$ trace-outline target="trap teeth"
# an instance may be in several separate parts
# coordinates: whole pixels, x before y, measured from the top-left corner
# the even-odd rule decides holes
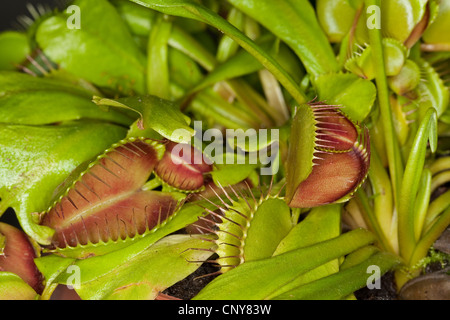
[[[350,120],[334,106],[325,106],[321,104],[320,109],[327,112],[317,112],[318,105],[303,105],[298,108],[291,130],[291,144],[289,148],[287,174],[286,201],[290,207],[308,208],[336,202],[353,194],[366,178],[369,166],[370,150],[368,133]]]
[[[164,223],[176,212],[179,199],[171,193],[142,189],[156,165],[158,160],[158,146],[154,142],[143,140],[124,140],[106,151],[101,155],[83,172],[76,179],[44,215],[41,224],[51,228],[55,230],[51,246],[47,249],[56,250],[81,246],[94,246],[99,243],[117,242],[143,235]]]

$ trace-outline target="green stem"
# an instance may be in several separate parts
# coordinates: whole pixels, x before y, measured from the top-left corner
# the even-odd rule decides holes
[[[421,182],[415,203],[415,212],[414,219],[415,237],[416,241],[419,241],[420,237],[423,232],[424,225],[428,210],[430,201],[431,191],[431,182],[432,178],[431,173],[429,169],[424,169]]]
[[[420,124],[419,128],[414,139],[410,153],[407,162],[401,187],[400,196],[398,203],[398,224],[399,250],[401,255],[405,260],[409,260],[416,244],[415,218],[417,209],[417,202],[418,192],[426,156],[427,142],[430,138],[433,130],[435,119],[435,113],[434,108],[430,108],[427,112]]]
[[[409,262],[409,267],[414,265],[427,255],[428,251],[433,244],[439,237],[445,229],[449,226],[450,222],[450,206],[440,216],[435,222],[429,230],[425,233],[421,239],[417,244]]]
[[[169,38],[168,42],[171,47],[176,49],[182,52],[191,58],[208,71],[212,71],[217,64],[216,58],[199,42],[190,34],[186,32],[179,27],[174,25],[172,29],[171,37]]]
[[[291,218],[293,226],[297,225],[302,211],[301,208],[291,208],[292,216]]]
[[[442,172],[441,172],[437,174],[433,177],[431,187],[431,191],[432,193],[440,186],[450,181],[450,170]]]
[[[241,103],[254,112],[255,112],[259,120],[262,125],[269,128],[275,126],[274,122],[279,118],[278,114],[274,112],[274,109],[270,107],[265,99],[251,86],[246,82],[241,79],[232,79],[227,81],[227,83],[233,91],[235,93],[236,97]]]
[[[264,127],[274,127],[274,122],[279,122],[280,115],[272,108],[271,108],[263,98],[258,96],[255,90],[242,79],[230,79],[225,81],[237,96],[238,100],[242,102],[242,107],[250,113],[253,112],[255,117]],[[218,63],[214,55],[204,48],[202,44],[200,43],[188,33],[182,30],[174,24],[169,42],[169,45],[183,53],[192,59],[209,72],[213,71],[217,67]],[[181,105],[184,105],[192,99],[200,90],[191,88],[191,90],[177,96],[182,96]]]
[[[440,158],[433,162],[434,163],[430,166],[430,170],[433,176],[443,171],[450,170],[450,156],[446,156],[448,157],[444,157]]]
[[[155,178],[150,180],[142,187],[142,190],[146,191],[147,190],[152,190],[157,188],[161,186],[162,184],[161,180],[159,178]]]
[[[41,300],[50,300],[53,293],[57,287],[58,285],[58,283],[52,283],[51,285],[47,286],[44,290],[42,294],[39,298]]]
[[[450,190],[441,195],[430,204],[428,210],[426,217],[425,223],[425,227],[424,231],[426,231],[432,226],[432,222],[445,210],[450,206]]]
[[[150,34],[148,45],[147,79],[147,91],[149,94],[157,96],[164,99],[170,99],[170,83],[169,76],[168,53],[168,43],[171,33],[172,23],[166,20],[164,16],[161,13],[157,18]]]
[[[171,15],[185,17],[198,20],[208,24],[220,30],[227,35],[256,58],[260,63],[276,77],[285,88],[299,104],[307,103],[308,99],[306,95],[294,80],[281,66],[274,58],[267,53],[258,45],[230,23],[211,10],[197,3],[189,1],[145,0],[129,0],[143,6]]]
[[[223,36],[220,41],[218,45],[216,58],[219,63],[223,63],[236,53],[239,48],[239,46],[237,43],[227,36]],[[243,13],[236,8],[232,7],[229,12],[227,20],[230,23],[243,32],[245,25],[245,17]]]
[[[356,191],[357,196],[357,200],[363,209],[366,217],[368,218],[367,222],[369,223],[372,230],[376,235],[380,246],[382,247],[384,251],[388,251],[392,253],[396,253],[394,249],[385,235],[369,202],[367,195],[363,189],[359,188],[357,192]]]
[[[376,72],[375,79],[378,91],[378,99],[383,126],[387,154],[389,165],[389,170],[391,178],[395,203],[398,203],[403,170],[403,165],[399,150],[399,144],[397,140],[396,134],[393,122],[389,97],[389,92],[385,68],[384,55],[383,50],[381,30],[374,28],[368,30],[371,45],[373,52],[373,59]],[[373,5],[380,7],[382,2],[379,0],[366,0],[365,2],[366,8]]]
[[[246,129],[256,127],[255,118],[247,120],[247,115],[241,110],[223,100],[221,97],[215,95],[215,93],[209,90],[201,92],[196,96],[193,99],[190,103],[188,109],[193,112],[204,118],[213,120],[219,124],[231,129]],[[186,90],[176,83],[172,82],[171,87],[172,93],[175,97],[179,98],[186,94]]]
[[[382,231],[387,235],[391,234],[393,211],[392,187],[387,173],[375,149],[372,149],[371,154],[371,165],[369,171],[369,178],[373,189],[374,199],[374,209],[375,215]]]

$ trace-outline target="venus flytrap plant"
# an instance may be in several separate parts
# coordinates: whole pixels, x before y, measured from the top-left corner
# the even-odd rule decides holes
[[[155,167],[162,155],[157,145],[141,140],[130,139],[114,146],[94,162],[79,176],[50,208],[47,212],[43,213],[41,223],[55,230],[50,249],[61,249],[93,246],[99,243],[118,242],[141,235],[164,223],[177,210],[178,200],[175,193],[171,195],[148,190],[143,190],[142,187]]]
[[[221,99],[210,89],[197,93],[198,89],[188,91],[201,80],[201,74],[199,70],[193,70],[185,77],[179,77],[180,73],[186,73],[186,64],[200,66],[208,71],[213,70],[219,61],[200,43],[188,33],[181,29],[179,24],[180,18],[175,18],[172,24],[171,32],[168,36],[167,43],[170,47],[168,53],[164,54],[166,62],[171,71],[170,88],[170,96],[166,90],[165,98],[176,99],[193,100],[187,110],[211,119],[215,119],[216,122],[227,127],[240,128],[258,127],[262,124],[272,125],[271,120],[264,116],[258,103],[252,101],[256,99],[238,99],[244,102],[243,105],[236,106]],[[136,26],[132,25],[135,21],[148,20],[153,21],[155,15],[154,12],[126,1],[118,1],[116,5],[137,36],[147,35],[156,24],[150,22]],[[248,60],[236,67],[240,73],[242,68],[248,68]],[[245,84],[237,79],[233,89],[237,90]],[[155,88],[162,88],[161,83],[156,80]],[[250,55],[250,65],[255,65],[255,60]],[[160,52],[149,43],[148,48]],[[263,67],[256,61],[256,70]],[[149,65],[158,66],[155,60]],[[148,12],[154,13],[148,17]],[[251,112],[251,117],[246,113]],[[191,97],[195,91],[195,97]],[[156,73],[161,75],[161,71]]]
[[[448,29],[448,19],[450,11],[450,5],[448,1],[441,1],[435,18],[425,32],[424,31],[423,37],[424,43],[420,45],[422,49],[426,51],[449,51],[450,48],[449,45],[450,42],[447,35],[441,34],[441,31]]]
[[[408,273],[403,270],[396,273],[397,287],[401,288],[408,279],[418,275],[418,271],[413,269],[420,259],[424,258],[432,243],[449,224],[448,219],[444,213],[439,221],[435,219],[434,234],[427,233],[424,222],[429,206],[433,207],[430,188],[432,181],[430,171],[424,167],[427,156],[427,144],[432,154],[436,151],[437,137],[437,120],[442,112],[442,106],[445,110],[448,105],[448,92],[435,72],[424,60],[417,57],[416,50],[411,62],[407,62],[409,69],[403,70],[411,75],[408,79],[402,75],[390,77],[387,84],[385,68],[379,67],[375,69],[381,117],[383,121],[384,133],[384,140],[386,144],[386,153],[391,177],[386,174],[378,156],[380,148],[374,151],[374,163],[369,176],[374,197],[373,204],[363,190],[358,191],[357,201],[370,227],[377,235],[381,246],[386,250],[398,254],[411,269]],[[381,35],[379,29],[368,30],[371,45],[378,53],[374,60],[380,67],[384,61],[391,58],[381,45]],[[410,104],[413,103],[412,108],[418,109],[413,113],[408,113],[398,108],[400,104]],[[400,96],[393,98],[390,94],[389,88]],[[426,76],[426,81],[420,83],[417,78]],[[380,5],[369,0],[366,5]],[[414,123],[406,119],[412,115]],[[395,123],[397,134],[392,131]],[[388,185],[389,178],[392,182],[392,186]],[[401,131],[402,127],[408,131]]]
[[[187,1],[147,1],[139,2],[139,4],[170,15],[179,16],[196,20],[209,24],[221,30],[232,39],[238,43],[242,47],[253,55],[259,62],[276,76],[289,93],[300,103],[305,102],[306,98],[304,94],[289,74],[284,69],[280,67],[279,63],[264,51],[250,39],[244,35],[230,23],[220,17],[214,12],[205,7],[194,2],[186,0]]]
[[[336,107],[318,103],[309,105],[300,106],[293,121],[287,168],[286,185],[286,199],[289,206],[306,208],[346,200],[348,195],[352,195],[360,186],[368,173],[370,157],[370,149],[368,133],[360,129],[343,115]]]
[[[145,93],[145,57],[134,42],[128,29],[112,5],[107,1],[101,1],[95,6],[90,5],[88,1],[78,1],[73,3],[78,6],[83,14],[83,28],[72,30],[67,28],[68,13],[59,14],[45,20],[37,26],[36,41],[49,58],[66,70],[93,83],[99,87],[112,89],[127,94],[134,92]],[[87,46],[92,46],[92,50],[88,49],[83,51],[77,50],[77,46],[80,42]],[[72,56],[67,57],[67,50],[73,52]],[[114,32],[111,32],[111,22],[106,21],[113,21]],[[98,20],[99,15],[103,16],[106,20]],[[86,53],[92,56],[86,58]],[[109,67],[114,64],[114,68]]]
[[[199,192],[204,188],[205,182],[205,175],[210,173],[213,169],[212,165],[205,162],[204,157],[202,152],[187,144],[176,144],[172,142],[168,142],[166,145],[166,150],[162,158],[155,167],[155,174],[169,189],[176,190],[183,192]]]
[[[2,144],[1,171],[2,179],[0,189],[2,214],[9,207],[14,208],[21,224],[27,234],[40,243],[48,243],[48,239],[52,233],[48,228],[38,226],[31,213],[42,211],[52,196],[53,191],[80,164],[91,159],[113,142],[119,140],[125,136],[126,132],[123,127],[103,121],[96,121],[78,122],[69,120],[60,125],[44,125],[28,124],[28,114],[23,114],[24,122],[20,123],[20,118],[15,118],[19,123],[1,123]],[[27,141],[27,152],[23,151],[22,141]],[[40,193],[45,191],[45,196]]]
[[[37,249],[33,243],[24,232],[10,225],[4,223],[0,223],[0,236],[1,240],[0,263],[0,270],[3,278],[1,284],[2,289],[0,296],[1,300],[18,299],[22,299],[33,298],[43,292],[43,278],[33,260],[38,254]],[[14,288],[19,285],[20,289],[15,292]],[[14,277],[15,274],[18,278]]]
[[[2,65],[0,65],[0,70],[14,70],[16,66],[26,60],[26,56],[30,54],[31,49],[29,44],[28,39],[25,33],[15,32],[6,32],[1,34],[0,39],[0,46],[9,48],[8,50],[2,51],[2,56],[0,59],[2,61]]]
[[[449,180],[447,158],[435,160],[431,155],[439,148],[438,123],[447,113],[448,93],[431,57],[422,56],[420,50],[439,42],[434,31],[444,20],[436,1],[339,1],[340,5],[330,1],[276,1],[230,0],[226,3],[188,0],[98,1],[76,0],[83,16],[83,28],[70,31],[63,26],[68,13],[51,13],[34,23],[28,40],[37,56],[15,71],[0,75],[5,88],[0,96],[1,153],[0,190],[0,212],[13,207],[26,234],[41,245],[36,249],[46,254],[34,260],[44,280],[38,293],[16,275],[0,271],[0,288],[18,289],[8,296],[49,299],[57,286],[71,283],[70,270],[80,270],[76,291],[84,299],[154,299],[164,290],[191,274],[205,261],[218,266],[218,276],[199,292],[195,299],[350,299],[355,291],[367,284],[369,266],[378,265],[381,274],[394,269],[399,287],[412,275],[436,238],[449,224],[448,191],[431,201],[434,191]],[[261,132],[223,139],[220,151],[229,146],[223,154],[213,156],[208,141],[196,144],[199,135],[212,128],[224,133],[229,129],[273,129],[278,131],[263,142]],[[350,212],[357,230],[341,233],[341,213]],[[379,7],[383,18],[377,30],[377,16],[369,8]],[[0,54],[0,66],[11,63],[11,59]],[[28,143],[26,156],[20,154],[26,139]],[[267,159],[280,163],[268,169]],[[184,229],[197,234],[176,234]],[[200,131],[196,125],[198,120],[204,121]],[[82,44],[87,50],[80,50],[74,43]],[[220,158],[223,164],[209,162]]]

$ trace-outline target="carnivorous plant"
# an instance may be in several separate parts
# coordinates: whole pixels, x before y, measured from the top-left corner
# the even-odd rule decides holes
[[[356,299],[354,292],[379,280],[388,271],[394,272],[397,290],[420,273],[432,245],[450,224],[450,159],[448,137],[450,132],[449,81],[450,60],[448,30],[450,0],[275,0],[96,0],[76,0],[59,9],[29,8],[33,18],[21,18],[24,30],[0,32],[0,215],[8,210],[18,218],[17,227],[0,222],[0,299],[50,299],[59,285],[73,289],[81,299],[148,299],[171,298],[167,290],[208,264],[216,271],[202,276],[209,280],[192,299]]]

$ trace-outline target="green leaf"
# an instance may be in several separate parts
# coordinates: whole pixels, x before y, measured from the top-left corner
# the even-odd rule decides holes
[[[122,125],[130,125],[134,119],[116,110],[104,111],[92,102],[92,93],[74,83],[66,82],[60,79],[44,78],[39,78],[18,72],[0,71],[0,123],[16,124],[37,125],[49,124],[73,120],[88,119],[102,120]]]
[[[121,16],[128,26],[131,32],[135,35],[144,37],[148,37],[149,34],[156,16],[156,12],[152,10],[147,10],[141,6],[126,0],[111,0],[110,2],[113,4]]]
[[[326,101],[327,104],[334,105],[342,105],[342,112],[355,122],[362,122],[370,113],[376,97],[376,88],[372,82],[361,78],[355,75],[347,73],[348,74],[328,74],[322,75],[316,78],[314,83],[315,83],[319,98],[320,101]]]
[[[438,8],[438,13],[435,19],[427,28],[423,35],[423,39],[425,43],[433,45],[434,44],[443,44],[447,45],[447,49],[450,44],[450,34],[446,32],[442,32],[442,30],[449,30],[450,26],[450,5],[448,1],[440,1]]]
[[[211,70],[217,63],[216,59],[212,53],[206,48],[204,43],[200,42],[200,39],[196,38],[196,34],[189,33],[184,29],[177,25],[174,25],[172,29],[171,35],[169,39],[169,45],[173,48],[185,54],[195,61],[201,66],[207,70]],[[196,22],[198,21],[187,19],[185,20],[188,21]]]
[[[281,240],[288,234],[292,227],[291,220],[290,209],[284,201],[285,200],[275,198],[264,201],[258,208],[254,214],[250,227],[248,229],[244,245],[244,256],[245,262],[271,257]]]
[[[137,92],[141,94],[145,92],[145,68],[146,62],[144,56],[135,43],[127,27],[114,7],[107,0],[101,0],[93,2],[88,0],[79,0],[72,3],[80,8],[80,29],[68,29],[68,21],[71,15],[65,12],[51,17],[41,23],[36,31],[36,41],[47,56],[66,70],[101,87],[109,88],[124,93]]]
[[[291,131],[291,138],[289,146],[289,150],[287,164],[287,174],[286,179],[287,183],[286,188],[286,198],[287,204],[291,202],[298,187],[302,181],[303,181],[311,174],[313,165],[313,156],[315,145],[315,122],[313,112],[308,105],[302,105],[298,107],[297,112],[292,122]]]
[[[236,148],[249,153],[256,152],[263,150],[278,142],[279,142],[279,134],[277,131],[267,130],[269,131],[261,130],[257,131],[254,129],[249,129],[245,131],[243,130],[235,130],[227,133],[226,137],[227,142],[231,147]]]
[[[215,56],[199,42],[196,36],[196,32],[205,30],[205,24],[201,22],[189,19],[171,17],[173,23],[171,32],[167,43],[173,48],[178,50],[184,53],[193,59],[206,69],[211,70],[216,63]],[[131,30],[133,34],[143,37],[147,39],[154,25],[157,12],[126,0],[113,0],[112,2],[115,6]]]
[[[217,58],[218,62],[223,62],[227,60],[234,55],[239,48],[238,44],[230,38],[224,35],[220,40],[217,50]],[[241,31],[243,31],[245,23],[245,15],[241,12],[235,8],[231,8],[228,14],[227,20],[238,29]]]
[[[50,204],[54,191],[69,175],[76,168],[82,163],[91,159],[115,142],[121,140],[126,133],[124,128],[106,123],[86,121],[50,126],[31,126],[0,124],[0,196],[2,200],[0,204],[0,212],[2,213],[9,207],[13,207],[25,232],[34,239],[43,244],[48,244],[53,231],[46,227],[38,226],[32,218],[32,213],[45,211]]]
[[[26,60],[26,56],[30,54],[31,50],[27,35],[24,33],[13,31],[8,31],[0,33],[0,48],[3,48],[0,52],[0,70],[12,70],[16,69],[16,65],[20,64]]]
[[[201,69],[195,61],[184,53],[176,49],[169,48],[169,61],[170,75],[171,81],[184,88],[182,89],[187,89],[191,88],[199,82],[204,76]],[[177,96],[172,92],[173,98],[177,99],[182,97],[183,95]]]
[[[224,186],[233,185],[238,183],[244,180],[250,176],[259,165],[255,164],[232,164],[228,165],[225,165],[212,171],[211,175],[215,184]]]
[[[234,55],[224,62],[217,65],[190,92],[191,94],[201,90],[218,82],[240,77],[256,72],[264,68],[262,64],[247,51],[241,49]],[[257,40],[257,44],[261,46],[261,48],[271,54],[292,77],[298,84],[304,74],[304,71],[298,59],[286,45],[282,44],[278,45],[277,51],[274,51],[274,41],[277,42],[271,35],[261,37]]]
[[[299,300],[331,300],[344,299],[353,292],[365,286],[372,274],[368,272],[370,266],[377,266],[380,271],[380,276],[400,263],[399,258],[389,253],[381,252],[370,257],[361,263],[329,276],[304,285],[290,291],[282,294],[274,298],[280,300],[292,299]],[[371,282],[376,279],[374,276]]]
[[[21,278],[15,274],[8,272],[0,272],[0,300],[35,300],[38,298],[38,294],[25,282]]]
[[[406,165],[400,193],[398,208],[399,247],[401,256],[409,260],[416,242],[415,233],[414,204],[421,179],[425,161],[428,141],[429,142],[431,151],[435,152],[437,144],[437,118],[435,108],[430,108],[421,122],[415,137]]]
[[[319,23],[327,35],[329,41],[333,43],[335,42],[340,43],[349,32],[356,14],[356,9],[351,7],[350,1],[346,0],[318,0],[316,9]]]
[[[115,100],[104,98],[94,97],[94,102],[100,106],[106,106],[130,109],[137,112],[141,115],[143,127],[139,129],[151,129],[168,139],[175,142],[184,143],[189,142],[194,134],[194,130],[188,126],[186,116],[181,112],[176,104],[170,101],[153,96],[145,96],[141,97],[128,97]]]
[[[339,70],[334,54],[325,34],[318,23],[314,9],[308,0],[284,0],[270,1],[248,0],[227,0],[233,5],[260,23],[291,47],[302,61],[308,73],[315,76],[326,73],[335,72]]]
[[[308,214],[305,219],[298,223],[280,243],[274,253],[274,256],[293,250],[300,248],[304,248],[339,236],[341,231],[341,205],[329,205],[313,208]],[[283,291],[289,290],[289,288],[294,288],[300,285],[322,278],[339,271],[339,261],[335,259],[305,273],[295,279],[288,285],[282,288]]]
[[[385,69],[386,75],[389,77],[398,75],[406,61],[408,54],[408,50],[404,44],[393,38],[383,38],[382,40]],[[365,79],[372,80],[375,76],[375,66],[373,58],[373,51],[371,45],[366,45],[358,55],[354,56],[346,62],[345,67],[350,71]]]
[[[428,168],[424,168],[422,174],[421,180],[414,206],[414,218],[415,238],[417,242],[421,235],[424,228],[425,222],[427,215],[428,208],[430,204],[431,193],[432,173]]]
[[[390,87],[392,91],[399,95],[404,95],[409,92],[415,89],[419,85],[421,76],[420,68],[418,66],[414,61],[408,59],[403,66],[399,74],[395,76],[388,78],[389,87]]]
[[[426,10],[428,1],[426,0],[396,0],[392,1],[381,1],[379,6],[382,18],[381,21],[381,31],[382,33],[403,43],[408,39],[417,25],[423,18]],[[367,8],[364,8],[358,23],[355,34],[356,41],[360,44],[367,43],[369,39],[368,35],[367,20],[364,12]],[[376,17],[373,10],[368,10],[368,17]]]
[[[263,68],[262,64],[252,56],[249,52],[244,50],[239,50],[235,55],[224,62],[218,65],[209,73],[196,86],[192,91],[193,92],[199,91],[218,82],[250,74],[259,70]],[[266,50],[270,48],[270,43],[264,42],[260,44],[262,49]]]
[[[154,299],[157,295],[168,287],[183,279],[194,271],[201,265],[201,261],[205,260],[213,253],[209,250],[213,246],[213,242],[202,240],[200,236],[180,235],[172,235],[161,240],[143,251],[135,251],[133,246],[101,257],[96,257],[85,260],[79,260],[76,264],[80,269],[81,280],[80,287],[76,290],[82,299],[89,300],[105,299],[112,300]],[[66,284],[70,274],[62,273],[58,278],[58,283]]]
[[[67,268],[75,262],[75,259],[65,258],[56,255],[50,254],[52,255],[47,255],[34,259],[36,265],[43,276],[45,280],[45,287],[44,291],[41,296],[41,300],[50,299],[54,289],[55,289],[58,284],[54,282],[61,273],[66,272]]]
[[[329,205],[313,208],[302,221],[295,226],[290,232],[280,243],[274,253],[274,256],[293,250],[306,247],[320,242],[334,238],[340,235],[340,224],[341,204],[335,204],[333,205]]]
[[[429,63],[422,59],[416,59],[415,61],[421,69],[421,76],[424,81],[420,81],[418,89],[420,96],[420,117],[424,116],[425,113],[429,107],[435,108],[437,113],[438,119],[448,108],[450,97],[450,92],[442,80],[439,75]]]
[[[170,89],[168,47],[168,43],[172,27],[172,22],[167,19],[160,13],[155,19],[149,38],[147,50],[148,54],[147,61],[147,93],[165,99],[170,99]]]
[[[139,4],[166,14],[188,18],[204,22],[220,30],[236,42],[251,54],[279,80],[280,82],[298,103],[302,103],[306,102],[307,98],[298,85],[293,79],[281,66],[278,62],[253,41],[216,13],[192,0],[143,0],[145,1],[130,0]]]
[[[296,249],[274,257],[244,263],[220,276],[216,278],[205,287],[194,299],[199,300],[205,300],[212,299],[216,300],[231,299],[272,299],[274,291],[280,293],[283,287],[289,284],[292,280],[309,271],[325,263],[340,257],[349,253],[374,241],[373,235],[366,230],[358,229],[329,240],[303,248]]]
[[[340,267],[341,270],[344,270],[354,266],[364,261],[380,251],[380,249],[373,245],[368,245],[357,250],[346,256]]]

